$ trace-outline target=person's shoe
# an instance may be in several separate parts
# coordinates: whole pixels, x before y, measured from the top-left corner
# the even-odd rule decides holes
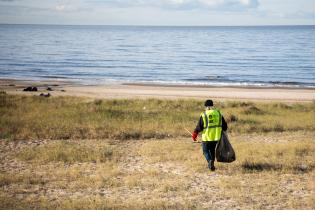
[[[210,161],[209,167],[211,171],[215,171],[214,161]]]

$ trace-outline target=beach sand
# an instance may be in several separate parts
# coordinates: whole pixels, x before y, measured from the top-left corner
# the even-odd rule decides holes
[[[45,81],[41,82],[33,81],[26,81],[2,79],[0,82],[0,89],[9,93],[16,94],[37,95],[49,92],[53,96],[80,96],[99,99],[114,98],[165,98],[169,99],[188,98],[204,99],[208,98],[220,100],[242,100],[265,101],[305,102],[310,102],[315,100],[315,89],[309,88],[290,88],[248,87],[229,87],[207,86],[190,86],[170,85],[148,84],[131,83],[121,84],[96,85],[94,86],[82,85],[69,82],[51,81]],[[29,86],[34,86],[38,87],[38,92],[24,92],[23,89]],[[47,91],[47,87],[51,87],[54,91]]]

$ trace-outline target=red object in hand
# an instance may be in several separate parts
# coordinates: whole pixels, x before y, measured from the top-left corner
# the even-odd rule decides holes
[[[197,141],[198,134],[195,130],[192,135],[192,137],[193,141]]]

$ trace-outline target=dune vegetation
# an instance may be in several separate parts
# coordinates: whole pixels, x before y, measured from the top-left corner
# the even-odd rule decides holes
[[[201,100],[190,100],[129,99],[93,100],[86,98],[62,97],[44,97],[11,95],[1,92],[0,99],[0,209],[226,209],[315,209],[315,146],[314,142],[315,126],[315,103],[285,103],[267,102],[221,101],[216,103],[229,125],[229,136],[237,156],[237,160],[231,164],[216,163],[217,171],[210,172],[202,155],[200,143],[193,143],[184,128],[193,129],[203,108]]]
[[[0,121],[1,133],[0,138],[16,140],[31,139],[93,139],[106,138],[123,140],[130,139],[159,139],[188,136],[184,128],[193,130],[200,114],[203,109],[203,101],[199,100],[169,100],[151,99],[145,100],[137,99],[89,100],[85,98],[63,97],[49,98],[34,96],[25,96],[9,95],[4,92],[0,93],[0,111],[1,117]],[[282,103],[242,102],[228,101],[226,102],[218,102],[215,104],[221,111],[229,125],[229,132],[238,134],[245,133],[260,133],[294,131],[315,131],[315,102],[311,103],[298,103],[286,104]]]

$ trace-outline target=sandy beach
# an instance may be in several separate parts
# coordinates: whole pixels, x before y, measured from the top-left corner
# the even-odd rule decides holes
[[[34,81],[26,81],[2,79],[0,82],[0,89],[13,94],[39,95],[41,93],[48,93],[47,88],[51,87],[53,91],[49,91],[52,96],[80,96],[100,99],[105,98],[165,98],[169,99],[182,98],[191,98],[202,99],[209,98],[221,100],[243,100],[266,101],[304,102],[310,102],[315,100],[315,89],[309,88],[290,88],[276,87],[272,88],[266,87],[229,87],[207,86],[189,86],[149,84],[130,83],[122,84],[113,84],[90,86],[77,84],[68,82],[52,81],[44,81],[40,82]],[[38,92],[24,92],[23,89],[29,86],[34,86],[38,87]]]

